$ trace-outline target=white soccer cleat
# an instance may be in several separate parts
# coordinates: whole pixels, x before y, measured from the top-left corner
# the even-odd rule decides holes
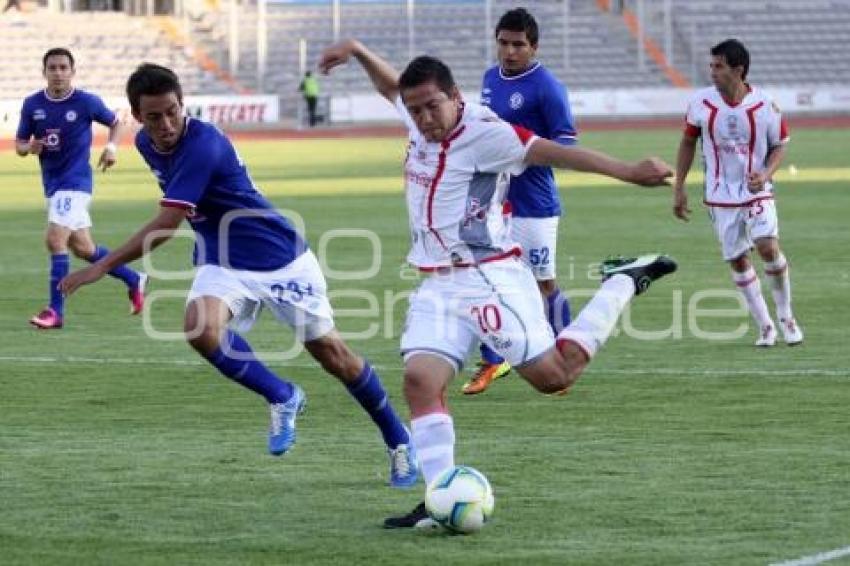
[[[775,327],[771,324],[766,326],[761,329],[759,337],[755,343],[755,347],[771,347],[776,344],[777,334]]]
[[[788,346],[795,346],[801,344],[804,338],[802,332],[795,319],[793,317],[788,319],[780,319],[780,328],[781,328],[784,340]]]

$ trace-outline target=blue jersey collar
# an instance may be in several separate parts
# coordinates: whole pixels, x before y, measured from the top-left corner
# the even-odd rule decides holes
[[[540,61],[536,61],[527,69],[521,73],[516,75],[510,75],[512,76],[505,75],[501,66],[499,66],[499,72],[500,78],[507,81],[520,79],[525,77],[529,75],[538,69],[541,65]]]

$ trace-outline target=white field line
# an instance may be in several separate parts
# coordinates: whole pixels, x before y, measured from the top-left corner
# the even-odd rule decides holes
[[[741,369],[695,370],[691,368],[629,369],[591,369],[587,372],[594,374],[630,376],[674,376],[678,375],[687,376],[719,377],[728,376],[752,376],[765,377],[788,376],[844,377],[850,377],[850,369],[789,369],[775,370]],[[49,364],[56,363],[65,364],[140,365],[181,366],[188,367],[209,365],[204,361],[197,359],[128,358],[115,358],[68,356],[0,356],[0,362],[27,364]],[[297,360],[289,361],[274,361],[269,364],[275,366],[312,369],[317,368],[316,362],[309,361],[309,357],[305,354]],[[389,364],[391,365],[374,365],[377,369],[389,371],[402,371],[403,365]]]
[[[850,546],[844,547],[833,550],[799,558],[793,560],[781,562],[771,563],[770,566],[813,566],[828,561],[843,557],[850,556]]]

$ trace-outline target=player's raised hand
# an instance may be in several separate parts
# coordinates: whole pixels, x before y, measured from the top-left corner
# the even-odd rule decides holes
[[[116,151],[111,147],[107,146],[102,152],[98,161],[97,167],[102,171],[106,171],[110,167],[112,167],[117,162]]]
[[[640,161],[632,165],[629,181],[638,185],[651,187],[658,186],[670,186],[669,178],[673,176],[673,170],[669,165],[659,158],[651,157]]]
[[[85,268],[72,272],[61,280],[57,287],[66,297],[75,292],[79,287],[96,282],[104,276],[105,272],[95,263]]]
[[[683,188],[677,188],[674,189],[674,195],[673,212],[676,217],[686,222],[690,220],[691,209],[688,206],[688,200],[687,195]]]
[[[335,67],[346,64],[354,53],[359,45],[356,40],[346,39],[326,47],[322,53],[318,65],[319,69],[323,74],[327,74]]]

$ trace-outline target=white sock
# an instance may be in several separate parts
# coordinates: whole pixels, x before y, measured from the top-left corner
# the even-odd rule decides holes
[[[743,274],[732,270],[732,278],[741,293],[744,297],[749,310],[760,331],[767,326],[773,326],[773,323],[768,312],[767,306],[761,291],[760,281],[752,265]]]
[[[452,417],[445,413],[432,413],[411,420],[411,431],[412,439],[426,486],[444,470],[454,466],[454,449],[455,437]]]
[[[613,330],[620,315],[635,293],[635,286],[631,277],[621,274],[617,274],[602,283],[600,288],[583,308],[571,324],[558,334],[558,339],[570,341],[578,344],[591,359],[607,340]]]
[[[791,307],[791,289],[789,269],[785,256],[780,252],[776,260],[765,264],[765,272],[771,284],[771,288],[774,301],[776,308],[777,317],[781,320],[787,320],[793,318]]]

